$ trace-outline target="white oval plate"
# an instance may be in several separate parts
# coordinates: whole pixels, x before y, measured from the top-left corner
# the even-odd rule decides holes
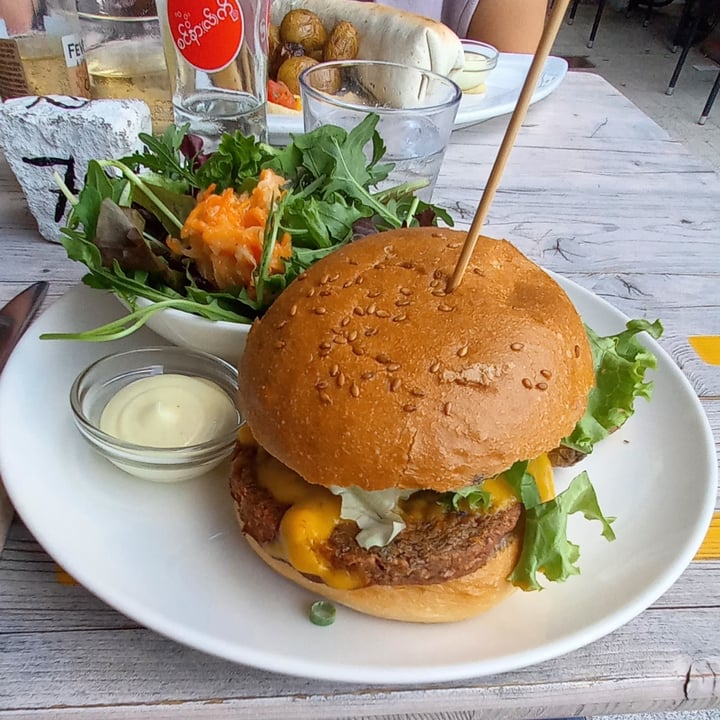
[[[532,59],[532,55],[500,53],[496,68],[489,74],[487,82],[487,90],[483,95],[463,94],[455,121],[454,129],[461,129],[513,111],[518,99]],[[558,87],[567,73],[568,64],[562,57],[549,56],[531,100],[531,105],[546,97]],[[303,119],[300,113],[296,115],[282,115],[268,114],[268,125],[269,141],[274,145],[286,145],[290,140],[290,133],[299,134],[303,133]]]
[[[119,349],[162,343],[147,329],[112,345],[38,340],[40,332],[82,330],[116,318],[123,310],[113,297],[79,285],[50,307],[27,332],[0,378],[0,470],[12,500],[33,535],[65,570],[116,610],[177,641],[227,659],[283,673],[345,681],[389,683],[426,683],[497,673],[533,664],[571,651],[617,629],[655,601],[677,579],[700,546],[714,507],[717,478],[715,450],[709,425],[693,389],[669,356],[651,339],[646,342],[658,356],[653,402],[638,401],[637,411],[624,428],[605,441],[583,465],[558,475],[561,488],[574,473],[587,468],[605,512],[615,517],[616,542],[602,540],[598,525],[572,517],[569,536],[581,546],[581,575],[537,593],[517,593],[485,615],[454,625],[426,626],[379,620],[340,607],[333,627],[317,628],[307,618],[308,605],[316,598],[273,573],[246,546],[237,526],[227,484],[227,466],[207,477],[166,486],[134,479],[93,453],[73,427],[67,395],[74,376],[92,360]],[[623,328],[624,316],[602,300],[567,280],[561,280],[587,322],[603,335]]]

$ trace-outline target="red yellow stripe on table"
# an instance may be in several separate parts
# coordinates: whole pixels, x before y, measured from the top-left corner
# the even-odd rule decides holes
[[[700,548],[694,558],[694,560],[716,560],[720,559],[720,512],[716,511],[713,516],[706,536]]]
[[[715,365],[720,365],[720,336],[690,336],[689,342],[700,358],[708,364]]]

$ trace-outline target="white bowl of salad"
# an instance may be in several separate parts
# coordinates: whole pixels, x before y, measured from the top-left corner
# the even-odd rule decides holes
[[[51,338],[94,341],[113,340],[145,325],[174,344],[211,353],[237,364],[253,319],[260,317],[281,291],[311,264],[360,235],[407,225],[453,223],[447,212],[419,200],[414,193],[425,185],[420,181],[378,191],[374,188],[386,178],[393,166],[382,162],[384,146],[376,130],[377,116],[369,115],[351,131],[326,125],[308,134],[295,136],[288,146],[278,149],[239,134],[224,136],[217,151],[205,156],[200,139],[173,125],[160,136],[140,135],[145,150],[123,159],[90,161],[84,186],[77,197],[61,186],[73,207],[61,239],[69,257],[88,266],[83,282],[95,288],[112,291],[129,311],[126,316],[108,325],[73,334],[51,334]]]

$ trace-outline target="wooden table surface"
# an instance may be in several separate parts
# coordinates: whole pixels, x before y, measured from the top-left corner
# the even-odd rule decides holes
[[[122,616],[76,584],[63,582],[54,563],[17,519],[12,522],[0,561],[0,718],[379,718],[525,718],[720,707],[720,560],[695,561],[668,592],[638,617],[604,638],[563,657],[528,668],[495,676],[423,686],[365,686],[282,676],[221,660],[172,642]],[[705,364],[688,345],[688,334],[720,335],[720,185],[717,175],[695,159],[609,84],[593,74],[570,73],[558,90],[530,110],[490,214],[487,235],[510,238],[535,261],[578,282],[631,316],[660,317],[667,329],[661,343],[686,374],[701,399],[716,437],[720,441],[720,367]],[[42,241],[14,180],[5,166],[0,172],[0,306],[26,285],[41,278],[50,281],[49,304],[79,280],[84,270],[66,259],[62,248]],[[508,118],[498,118],[454,134],[434,199],[450,208],[460,227],[468,227]]]

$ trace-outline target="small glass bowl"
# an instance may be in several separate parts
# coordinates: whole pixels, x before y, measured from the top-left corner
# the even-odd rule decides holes
[[[464,93],[481,93],[485,91],[485,85],[488,76],[498,63],[499,51],[494,47],[488,44],[472,40],[462,40],[465,62],[464,67],[452,75],[452,79],[460,86]]]
[[[237,370],[224,360],[203,352],[171,346],[136,349],[107,356],[91,364],[77,376],[70,390],[70,402],[75,422],[83,437],[96,451],[125,472],[141,478],[161,482],[183,481],[208,472],[231,454],[237,437],[237,432],[243,422],[237,406]],[[236,423],[231,429],[208,441],[184,447],[161,448],[144,446],[123,441],[99,429],[101,415],[109,400],[125,386],[142,378],[169,373],[204,378],[215,383],[228,395],[236,410]]]

